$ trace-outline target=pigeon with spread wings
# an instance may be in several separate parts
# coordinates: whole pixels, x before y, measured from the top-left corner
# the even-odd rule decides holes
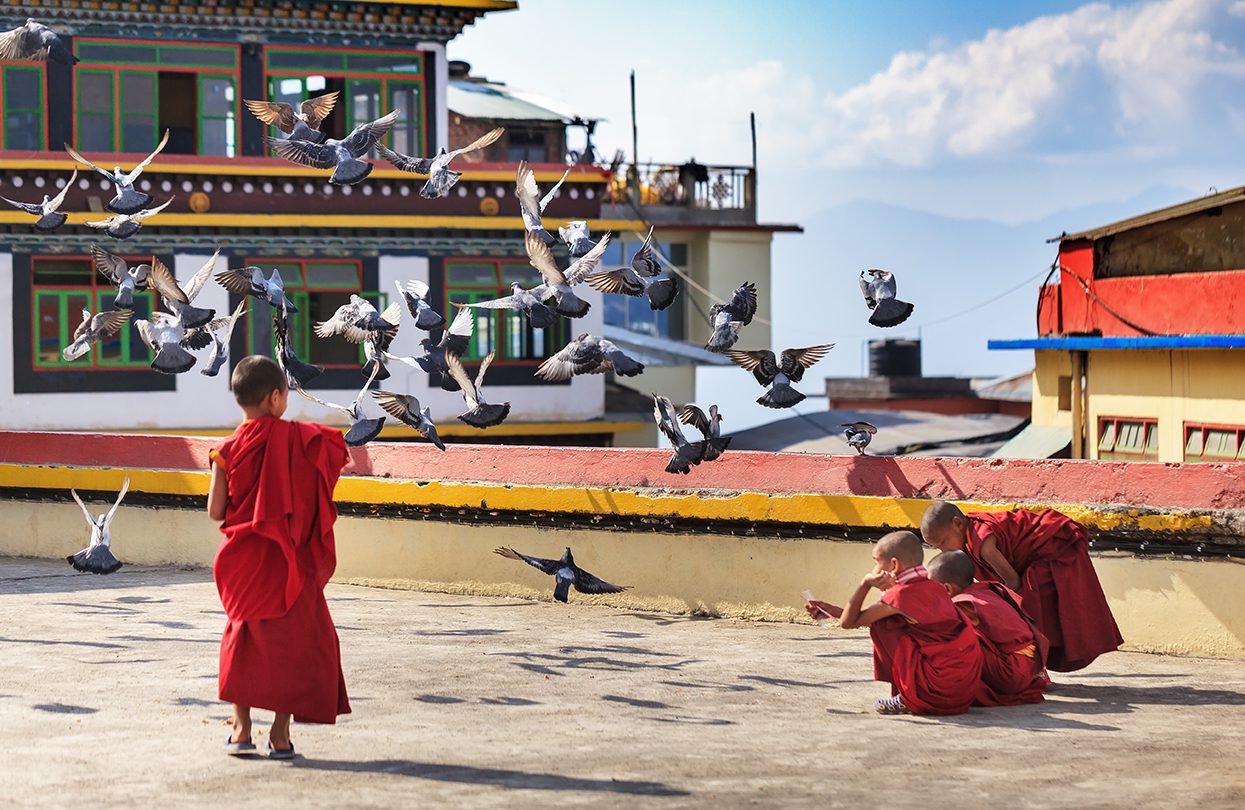
[[[501,423],[510,414],[511,403],[490,404],[483,398],[482,385],[484,377],[495,356],[490,352],[483,360],[474,380],[469,378],[458,356],[447,352],[445,359],[449,375],[458,383],[468,410],[457,417],[460,421],[479,429],[484,429]]]
[[[525,234],[525,245],[531,266],[539,272],[543,280],[543,284],[532,290],[532,294],[543,299],[552,294],[556,301],[555,312],[569,318],[583,318],[590,309],[590,304],[577,296],[572,288],[586,279],[597,267],[610,240],[610,235],[606,234],[595,247],[583,256],[572,261],[565,270],[559,268],[550,249],[537,234],[530,231]]]
[[[116,214],[104,220],[90,221],[84,223],[89,227],[105,231],[109,237],[119,240],[128,239],[140,231],[142,227],[142,221],[159,213],[163,210],[175,199],[171,197],[168,201],[154,208],[144,209],[132,214]]]
[[[449,374],[445,359],[447,354],[460,356],[467,352],[474,329],[475,314],[473,309],[461,308],[439,341],[434,342],[431,338],[425,338],[420,341],[425,353],[417,357],[398,356],[385,351],[384,358],[400,362],[434,376],[431,384],[440,386],[442,390],[453,392],[459,391],[460,387]]]
[[[543,213],[569,175],[571,169],[567,169],[561,179],[542,198],[533,172],[526,161],[519,161],[516,177],[516,196],[519,201],[521,214],[527,231],[535,234],[547,245],[552,246],[558,240],[544,228],[542,221]]]
[[[127,261],[96,244],[92,244],[90,249],[93,263],[97,271],[118,288],[113,304],[114,309],[133,309],[133,293],[146,291],[149,287],[150,264],[144,263],[131,267]]]
[[[82,311],[83,321],[76,329],[72,343],[63,349],[62,356],[65,361],[73,361],[85,355],[93,345],[114,334],[133,316],[130,310],[118,310],[102,311],[93,315],[85,307]]]
[[[213,319],[204,328],[212,338],[212,346],[206,361],[206,367],[200,370],[203,375],[213,377],[217,375],[220,369],[228,360],[228,345],[238,319],[245,313],[247,300],[243,299],[229,317]]]
[[[267,125],[276,127],[291,140],[303,140],[318,144],[323,142],[327,136],[318,128],[332,111],[339,95],[339,90],[303,100],[296,111],[291,104],[283,102],[244,100],[246,107],[259,120]]]
[[[172,273],[159,258],[153,257],[148,276],[148,283],[160,295],[161,301],[186,329],[192,329],[208,323],[215,315],[215,310],[196,307],[191,304],[192,298],[187,289],[193,291],[196,297],[217,260],[214,254],[187,286],[184,290],[176,281]]]
[[[703,435],[705,447],[703,461],[713,461],[719,458],[729,445],[731,441],[731,437],[722,438],[720,427],[722,417],[716,404],[710,405],[708,417],[697,405],[689,404],[683,407],[679,414],[679,420],[683,423],[693,427]]]
[[[751,372],[760,385],[769,389],[756,401],[765,407],[777,409],[792,407],[805,399],[805,395],[793,388],[791,383],[801,381],[805,370],[823,358],[833,348],[834,344],[823,344],[808,347],[785,349],[778,360],[771,350],[734,350],[729,352],[730,359],[744,369]]]
[[[575,376],[610,372],[627,377],[636,376],[643,372],[644,365],[625,354],[610,340],[585,333],[578,336],[559,351],[545,361],[535,372],[535,376],[548,381],[557,382],[568,380]]]
[[[68,190],[76,180],[78,173],[75,167],[70,178],[57,194],[53,197],[45,195],[40,203],[24,203],[0,196],[6,203],[27,213],[37,217],[32,227],[36,232],[50,232],[55,230],[67,221],[67,215],[60,213],[59,208],[63,203]]]
[[[872,437],[876,434],[878,429],[870,423],[862,421],[851,423],[845,423],[840,426],[844,429],[845,438],[848,445],[855,449],[859,455],[865,455],[864,449],[870,444]]]
[[[350,420],[350,427],[344,437],[345,443],[351,447],[362,446],[374,439],[380,432],[385,422],[386,417],[373,418],[367,417],[363,411],[362,404],[364,398],[375,379],[375,370],[365,383],[349,407],[327,401],[307,392],[300,386],[292,386],[295,392],[306,399],[342,413]]]
[[[123,499],[128,491],[130,480],[127,475],[115,501],[108,512],[93,516],[76,492],[71,488],[71,494],[81,509],[91,529],[89,543],[86,548],[65,558],[76,571],[100,574],[110,574],[121,568],[123,564],[111,552],[111,523]]]
[[[555,578],[554,599],[567,604],[570,587],[574,587],[576,591],[586,594],[605,594],[620,593],[627,590],[629,586],[617,586],[604,581],[579,567],[575,563],[570,547],[566,547],[560,560],[552,560],[528,556],[507,547],[495,548],[495,553],[508,559],[524,562]]]
[[[419,280],[410,280],[405,283],[395,280],[395,285],[408,310],[415,322],[417,328],[426,331],[430,331],[444,327],[446,323],[444,316],[436,312],[427,301],[429,290],[428,284]]]
[[[893,327],[906,321],[914,309],[913,305],[896,298],[897,287],[894,275],[887,271],[879,269],[871,269],[861,272],[859,282],[867,306],[872,312],[868,322],[879,327]]]
[[[392,150],[381,144],[376,145],[378,153],[400,171],[428,175],[428,179],[420,191],[420,196],[426,199],[436,199],[448,196],[449,190],[461,178],[461,173],[449,169],[450,162],[458,156],[484,148],[497,141],[504,132],[504,128],[497,127],[464,147],[448,152],[443,146],[435,157],[425,158],[406,155]]]
[[[189,328],[177,317],[161,312],[153,312],[149,320],[141,319],[134,321],[142,341],[156,354],[150,366],[157,371],[170,375],[184,373],[194,366],[198,359],[188,349],[198,350],[208,347],[214,339],[207,328]]]
[[[678,283],[672,276],[660,277],[662,268],[652,249],[653,231],[651,227],[644,242],[634,255],[630,266],[610,271],[595,272],[584,279],[588,284],[601,292],[619,294],[635,297],[644,295],[648,298],[651,309],[655,311],[664,310],[672,304],[678,293]]]
[[[688,474],[692,466],[699,465],[705,456],[706,446],[704,441],[691,442],[687,440],[680,427],[677,413],[671,401],[666,397],[653,394],[654,402],[654,418],[660,430],[673,445],[674,452],[665,469],[668,473]]]
[[[468,303],[450,302],[456,307],[467,309],[507,309],[521,312],[526,315],[533,328],[544,328],[552,325],[558,321],[558,313],[544,302],[552,293],[544,283],[526,290],[517,282],[512,282],[512,295],[494,299]]]
[[[73,66],[80,61],[55,31],[31,18],[27,18],[24,24],[16,28],[0,34],[0,60],[12,60],[49,61]]]
[[[570,257],[575,258],[585,255],[597,244],[590,237],[590,230],[587,222],[583,220],[569,221],[565,226],[559,226],[559,234],[564,243],[568,246]]]
[[[290,388],[299,388],[305,386],[323,373],[323,367],[302,362],[297,356],[293,347],[290,332],[291,325],[288,307],[282,306],[273,308],[273,329],[276,359],[286,376]]]
[[[725,304],[716,303],[711,307],[709,315],[713,331],[705,347],[709,351],[717,353],[725,353],[737,342],[740,329],[751,322],[757,310],[757,291],[754,283],[747,281],[735,289],[729,302]]]
[[[372,303],[357,295],[351,293],[349,302],[340,306],[328,320],[315,323],[314,330],[317,336],[323,338],[339,335],[352,343],[359,344],[368,339],[370,333],[378,331],[389,332],[396,332],[400,320],[401,306],[397,301],[390,304],[383,312],[379,312]]]
[[[371,392],[374,399],[380,407],[393,417],[415,429],[441,451],[445,452],[446,446],[440,438],[435,424],[432,420],[430,409],[426,407],[421,408],[419,400],[415,396],[381,390]]]
[[[266,279],[261,268],[254,266],[247,266],[242,268],[228,269],[216,274],[215,278],[220,285],[230,292],[239,295],[255,297],[265,301],[276,310],[283,310],[293,313],[298,312],[297,308],[285,293],[282,276],[276,267]]]
[[[374,165],[362,159],[374,148],[383,149],[380,142],[397,121],[400,111],[395,110],[381,118],[360,124],[344,139],[327,138],[321,143],[298,139],[267,138],[267,142],[274,154],[291,162],[319,169],[334,169],[328,181],[335,185],[354,185],[369,177]]]
[[[118,165],[110,172],[87,160],[72,147],[67,144],[63,145],[67,153],[77,161],[89,167],[113,184],[115,188],[115,196],[104,206],[110,212],[123,215],[135,215],[147,208],[153,200],[151,195],[134,188],[134,184],[143,171],[162,150],[169,140],[170,132],[167,128],[161,140],[154,150],[131,171],[125,172]]]

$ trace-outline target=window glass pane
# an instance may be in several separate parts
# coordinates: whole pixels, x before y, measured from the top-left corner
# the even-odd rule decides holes
[[[374,120],[380,116],[380,82],[372,80],[350,80],[347,85],[347,94],[350,123],[351,127],[369,121]]]
[[[1141,452],[1143,443],[1142,430],[1142,424],[1137,422],[1127,422],[1121,421],[1119,425],[1119,437],[1116,443],[1116,450],[1137,453]]]
[[[304,99],[304,78],[284,78],[275,81],[275,89],[269,92],[272,100],[285,102],[297,106]],[[323,78],[321,77],[310,77],[307,81],[311,78]]]
[[[122,108],[126,113],[135,114],[145,114],[149,117],[153,115],[156,109],[156,74],[148,72],[137,72],[127,71],[120,74]]]
[[[611,239],[602,254],[601,269],[613,269],[628,262],[634,250],[638,249],[639,245],[635,243],[628,245],[621,239]],[[552,227],[551,223],[548,227]]]
[[[119,63],[132,63],[154,64],[157,60],[157,50],[155,45],[96,42],[80,40],[75,42],[78,57],[84,62]]]
[[[1145,452],[1149,455],[1157,455],[1159,449],[1158,444],[1158,428],[1157,424],[1149,424],[1146,428],[1147,435],[1145,448]]]
[[[61,318],[60,314],[61,296],[57,293],[36,292],[36,325],[37,333],[36,362],[40,365],[52,365],[61,362]],[[78,321],[82,320],[78,314]]]
[[[63,311],[64,323],[63,333],[61,338],[63,342],[58,348],[58,350],[69,344],[74,331],[82,321],[82,310],[90,307],[91,299],[90,294],[84,291],[64,294],[65,307]],[[91,365],[94,349],[75,362],[82,365]]]
[[[1202,456],[1203,451],[1203,434],[1202,429],[1197,427],[1189,429],[1185,450],[1186,459]]]
[[[128,344],[128,355],[129,363],[135,365],[148,365],[154,359],[151,351],[143,341],[137,329],[133,326],[133,322],[138,319],[144,319],[149,320],[153,307],[154,296],[150,291],[142,294],[136,294],[133,298],[133,315],[130,321],[120,329]],[[113,297],[109,294],[104,296],[104,305],[109,304]]]
[[[323,76],[310,76],[305,79],[307,94],[316,93],[326,90],[327,84],[327,79]]]
[[[389,98],[388,110],[398,109],[402,112],[392,131],[392,148],[405,154],[422,154],[421,109],[421,85],[392,82],[388,82]]]
[[[24,69],[9,67],[3,70],[5,149],[43,149],[43,114],[42,69]]]
[[[216,117],[232,117],[235,113],[235,97],[232,78],[205,76],[200,80],[200,107],[202,115]]]
[[[306,286],[310,288],[319,287],[348,287],[354,290],[358,290],[360,286],[359,268],[357,264],[342,262],[308,262],[306,266]]]
[[[420,54],[383,54],[354,53],[345,55],[346,68],[351,71],[368,72],[404,72],[419,73],[422,69],[422,62]]]
[[[451,262],[446,264],[446,286],[481,286],[496,287],[498,283],[497,276],[497,266],[493,263],[457,262]]]
[[[604,323],[625,328],[627,325],[627,310],[626,297],[619,295],[603,295],[604,307]]]
[[[263,270],[265,277],[269,276],[275,268],[280,273],[284,287],[288,290],[304,287],[301,263],[291,262],[274,262],[263,259],[250,259],[247,264],[258,266]]]
[[[211,48],[177,47],[162,46],[159,50],[159,60],[162,65],[181,66],[235,67],[237,60],[237,51],[233,49]]]
[[[204,118],[200,126],[200,145],[199,154],[208,155],[217,155],[231,157],[235,154],[235,127],[233,119],[217,118]]]
[[[113,78],[112,73],[94,72],[78,69],[75,74],[78,82],[78,111],[82,113],[93,113],[106,114],[110,116],[114,113],[113,90]]]
[[[539,273],[527,263],[503,262],[501,266],[502,282],[503,287],[508,288],[513,283],[517,282],[525,287],[530,287],[538,284],[541,280]]]
[[[94,270],[89,260],[73,259],[40,259],[35,261],[32,275],[33,285],[40,286],[50,285],[65,286],[92,286]]]
[[[1227,429],[1208,429],[1206,434],[1204,455],[1219,458],[1235,458],[1238,450],[1237,443],[1237,434],[1235,430]]]
[[[1116,426],[1113,421],[1109,421],[1102,424],[1099,446],[1099,450],[1103,452],[1111,451],[1115,447]]]
[[[292,326],[301,335],[309,333],[310,323],[330,319],[338,307],[349,302],[350,293],[346,291],[322,291],[305,293],[307,301],[305,309],[300,305],[300,314],[306,313],[305,318],[293,320]],[[309,343],[306,362],[323,365],[358,365],[358,347],[340,338],[324,339],[308,335]]]
[[[267,54],[269,68],[291,68],[307,70],[318,70],[322,69],[328,72],[340,72],[344,66],[344,55],[339,53],[324,53],[312,51],[291,51],[268,49]]]
[[[684,243],[674,243],[667,246],[665,255],[671,263],[680,268],[686,267],[688,260],[688,246]]]

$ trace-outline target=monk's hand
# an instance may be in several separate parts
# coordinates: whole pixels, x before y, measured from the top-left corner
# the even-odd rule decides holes
[[[837,619],[841,617],[842,613],[842,609],[832,604],[816,600],[810,600],[806,602],[805,607],[811,618],[818,620],[830,618]]]
[[[889,572],[881,571],[874,571],[865,576],[861,581],[861,585],[881,590],[885,590],[894,584],[894,577]]]

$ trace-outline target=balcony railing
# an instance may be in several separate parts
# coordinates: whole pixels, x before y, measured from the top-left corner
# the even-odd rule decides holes
[[[732,222],[755,222],[755,176],[752,167],[743,166],[710,165],[691,161],[681,164],[642,163],[636,166],[622,166],[612,185],[612,201],[616,204],[632,203],[647,219],[659,221]]]

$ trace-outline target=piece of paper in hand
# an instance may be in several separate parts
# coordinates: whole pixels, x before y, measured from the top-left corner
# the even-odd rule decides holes
[[[806,602],[811,602],[815,600],[810,590],[805,590],[802,595]],[[819,626],[827,626],[829,622],[826,618],[816,618],[815,623]]]

